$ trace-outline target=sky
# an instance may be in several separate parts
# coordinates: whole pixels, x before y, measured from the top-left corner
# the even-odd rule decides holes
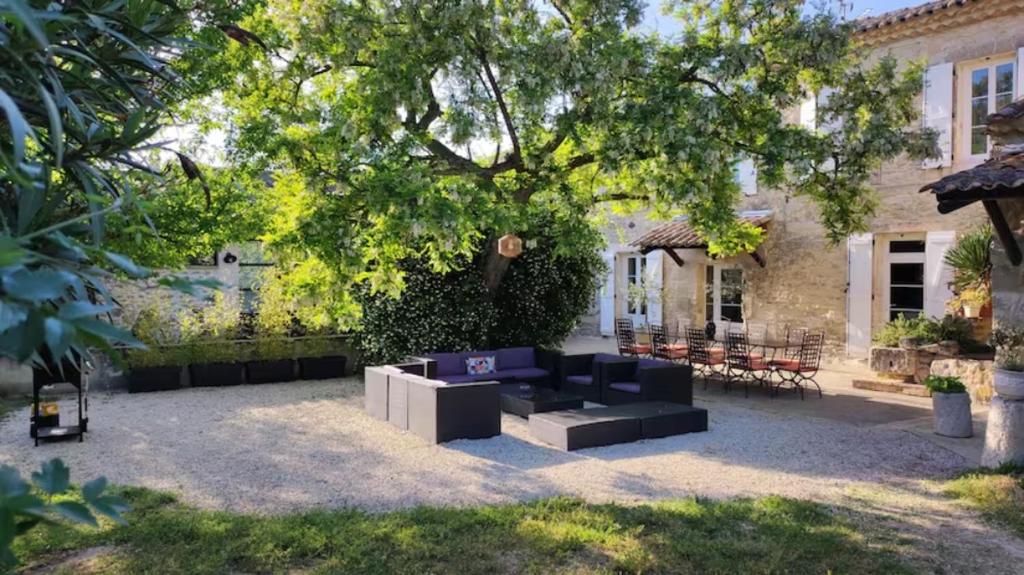
[[[929,0],[854,0],[847,3],[853,5],[849,13],[851,18],[866,16],[876,16],[889,11],[925,3]],[[648,6],[644,21],[640,28],[656,31],[663,35],[668,35],[679,29],[678,25],[674,23],[672,18],[661,14],[661,0],[647,0]],[[816,0],[811,0],[808,4],[812,6],[818,4]]]

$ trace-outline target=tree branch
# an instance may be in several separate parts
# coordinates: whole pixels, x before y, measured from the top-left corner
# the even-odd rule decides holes
[[[513,155],[517,161],[521,159],[521,149],[519,140],[502,92],[489,65],[484,48],[478,43],[478,47],[477,54],[485,73],[501,113],[503,121],[511,139],[513,147]]]
[[[558,0],[551,0],[551,3],[554,8],[560,15],[566,23],[570,28],[573,26],[573,22],[568,14],[560,4]]]

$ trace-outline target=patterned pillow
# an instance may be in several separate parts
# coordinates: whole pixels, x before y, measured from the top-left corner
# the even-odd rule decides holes
[[[477,375],[494,373],[496,371],[495,366],[495,356],[482,356],[478,357],[466,357],[466,370],[468,375]]]

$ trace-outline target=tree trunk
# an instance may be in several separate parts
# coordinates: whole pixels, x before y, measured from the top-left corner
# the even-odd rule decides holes
[[[497,291],[500,286],[502,281],[510,266],[511,259],[505,257],[498,253],[498,238],[491,238],[486,242],[485,247],[486,252],[484,258],[483,274],[485,285],[492,298],[496,295]]]

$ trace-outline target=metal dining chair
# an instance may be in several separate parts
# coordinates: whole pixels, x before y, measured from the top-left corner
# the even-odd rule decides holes
[[[749,383],[752,379],[762,387],[769,383],[771,371],[771,366],[764,360],[763,356],[756,357],[752,350],[746,333],[728,333],[726,341],[726,382],[725,387],[727,392],[734,381],[741,381],[744,386],[745,396],[749,396]]]
[[[723,354],[714,353],[709,344],[705,331],[700,328],[689,328],[686,333],[687,345],[687,360],[694,370],[700,373],[704,379],[704,388],[707,389],[710,377],[714,375],[724,375],[725,361]]]
[[[617,318],[615,330],[619,354],[625,356],[636,357],[650,355],[651,351],[651,345],[637,343],[633,322],[630,318]]]
[[[789,384],[799,391],[802,401],[804,398],[804,388],[808,382],[814,385],[819,393],[819,398],[823,397],[822,389],[816,380],[816,376],[819,371],[825,334],[819,332],[805,334],[796,358],[789,358],[773,361],[774,372],[779,375],[780,381],[774,388],[776,393],[785,384]]]
[[[655,358],[675,362],[684,361],[687,357],[687,347],[669,343],[667,335],[662,325],[652,324],[649,326],[651,338],[651,355]]]

